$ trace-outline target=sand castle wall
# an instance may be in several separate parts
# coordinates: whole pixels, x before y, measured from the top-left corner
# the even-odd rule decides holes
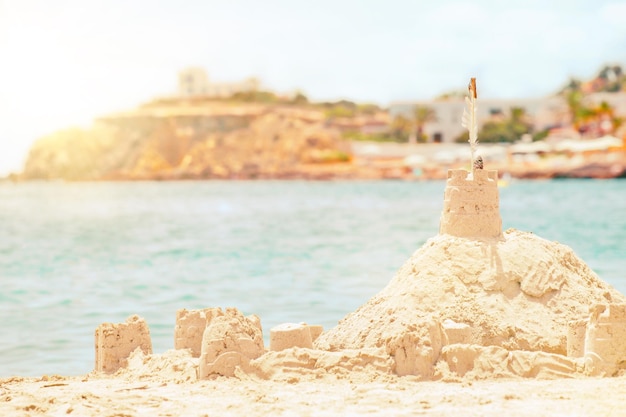
[[[279,351],[293,347],[312,348],[312,340],[311,329],[306,324],[298,323],[284,323],[271,329],[270,334],[270,351]]]
[[[238,310],[234,308],[228,308],[223,315],[214,318],[202,334],[201,349],[198,371],[198,379],[206,379],[215,375],[233,376],[237,367],[246,368],[250,361],[259,357],[265,352],[260,319],[254,315],[246,317]]]
[[[620,370],[626,369],[626,304],[600,304],[590,308],[590,315],[586,330],[584,347],[585,355],[585,369],[587,374],[613,376]]]
[[[214,318],[225,315],[220,308],[206,308],[193,310],[181,309],[176,312],[176,324],[174,334],[174,349],[190,349],[192,357],[200,357],[201,351],[202,340],[205,330]]]
[[[139,348],[146,354],[152,354],[152,345],[149,328],[144,319],[135,314],[127,319],[125,323],[104,323],[97,327],[95,334],[95,370],[101,372],[112,373],[125,366],[127,358],[135,349]]]
[[[361,366],[385,373],[416,376],[423,380],[429,380],[436,376],[465,377],[482,379],[491,376],[537,378],[563,378],[579,373],[595,376],[617,376],[626,368],[626,303],[601,304],[592,306],[588,319],[570,321],[567,336],[567,356],[556,353],[519,349],[508,349],[502,346],[474,344],[471,325],[451,320],[426,319],[415,326],[382,339],[384,347],[341,350],[331,352],[313,348],[312,343],[322,330],[321,326],[310,326],[305,323],[288,323],[274,327],[271,331],[269,351],[264,348],[260,320],[256,315],[245,316],[237,309],[210,308],[201,310],[178,310],[176,334],[183,334],[177,340],[180,347],[172,352],[186,351],[185,356],[175,357],[196,369],[191,373],[187,372],[186,378],[210,379],[219,376],[235,376],[238,371],[264,378],[273,378],[291,372],[299,375],[309,372],[350,372]],[[96,371],[112,373],[123,367],[138,369],[153,360],[144,356],[152,353],[149,330],[144,320],[137,316],[132,316],[124,323],[117,324],[105,323],[96,328]],[[201,328],[214,315],[202,333],[199,361],[188,362],[197,333],[192,327]],[[154,366],[160,367],[172,359],[172,354]],[[187,369],[179,364],[174,366],[174,370]]]
[[[473,175],[464,169],[448,170],[448,177],[444,194],[444,204],[440,224],[440,234],[447,234],[460,237],[475,237],[496,238],[502,236],[502,222],[499,211],[499,197],[497,184],[498,174],[496,170],[475,170]]]

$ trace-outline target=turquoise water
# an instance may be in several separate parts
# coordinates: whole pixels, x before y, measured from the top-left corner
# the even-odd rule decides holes
[[[264,182],[42,183],[0,184],[0,375],[85,374],[93,368],[95,328],[102,322],[121,322],[134,313],[149,321],[155,353],[172,348],[176,309],[236,306],[247,314],[259,314],[266,332],[278,323],[307,321],[330,327],[381,289],[410,255],[437,232],[444,188],[444,182]],[[626,181],[578,181],[516,182],[500,191],[503,228],[515,227],[571,246],[600,276],[626,294]]]

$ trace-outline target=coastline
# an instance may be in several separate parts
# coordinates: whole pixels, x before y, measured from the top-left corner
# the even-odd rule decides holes
[[[10,174],[0,181],[13,182],[48,180],[77,182],[106,181],[150,181],[225,180],[229,181],[246,180],[299,180],[322,181],[347,180],[446,180],[448,169],[467,168],[465,144],[413,144],[366,142],[355,141],[343,146],[350,157],[345,161],[308,162],[290,163],[280,168],[275,166],[267,169],[257,164],[255,169],[247,170],[206,169],[201,166],[195,168],[167,167],[151,170],[113,170],[90,174],[65,177],[50,166],[34,176],[28,172]],[[483,144],[481,149],[488,155],[489,166],[498,171],[501,179],[603,179],[626,178],[626,154],[623,150],[566,157],[562,155],[543,156],[532,160],[515,158],[508,154],[510,146],[498,144]],[[246,160],[239,160],[237,164],[244,166]]]

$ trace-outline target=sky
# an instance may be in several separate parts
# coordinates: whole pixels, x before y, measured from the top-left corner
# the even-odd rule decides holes
[[[153,98],[175,94],[178,70],[191,66],[205,67],[212,81],[236,81],[252,76],[258,77],[265,88],[280,92],[300,90],[315,100],[349,99],[386,105],[396,100],[425,100],[449,91],[464,89],[470,77],[477,77],[479,96],[495,98],[537,97],[552,94],[571,77],[590,78],[606,63],[626,64],[626,0],[510,0],[506,1],[335,0],[0,0],[0,176],[21,170],[29,149],[37,138],[70,126],[88,126],[94,118],[111,112],[130,109]]]

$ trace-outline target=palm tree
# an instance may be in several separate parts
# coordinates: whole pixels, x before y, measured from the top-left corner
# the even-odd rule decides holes
[[[399,115],[395,116],[392,122],[392,133],[396,140],[401,142],[405,141],[407,137],[411,135],[412,129],[412,125],[411,121],[402,114],[397,114]]]
[[[580,130],[589,118],[593,116],[593,110],[584,105],[584,95],[582,91],[580,81],[576,80],[571,80],[570,83],[562,92],[568,105],[570,116],[570,122],[576,130]]]
[[[435,111],[431,108],[426,106],[414,106],[412,117],[413,116],[414,129],[409,138],[409,143],[414,143],[418,140],[422,141],[424,136],[423,131],[424,127],[427,123],[436,121],[437,119]]]
[[[516,123],[519,122],[524,122],[526,118],[526,111],[524,108],[518,107],[512,107],[511,110],[511,115],[510,117],[511,121]]]
[[[583,107],[582,101],[583,95],[581,91],[576,89],[574,89],[566,93],[566,99],[570,113],[571,122],[577,130],[582,118],[584,106]]]
[[[600,133],[611,133],[619,128],[623,122],[622,118],[615,115],[614,109],[607,101],[602,101],[600,104],[592,108],[591,110],[596,121],[599,125],[602,132]]]

